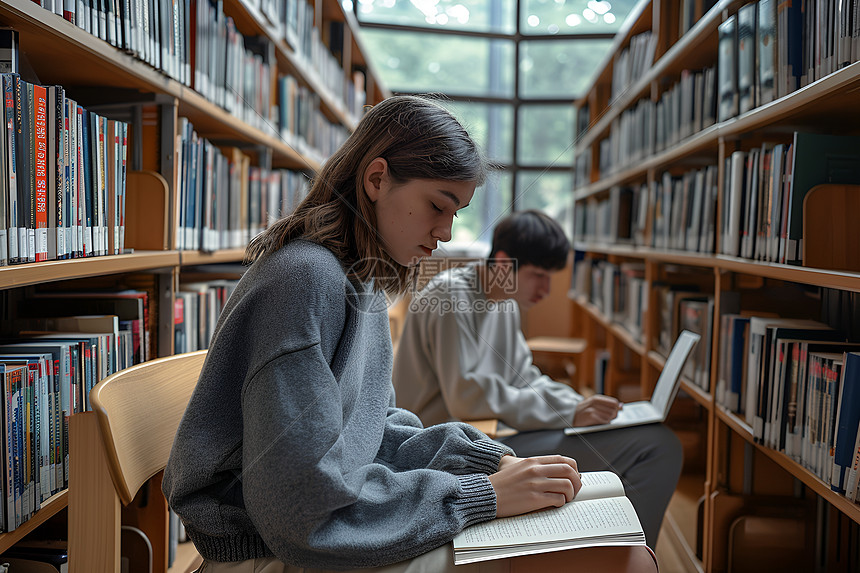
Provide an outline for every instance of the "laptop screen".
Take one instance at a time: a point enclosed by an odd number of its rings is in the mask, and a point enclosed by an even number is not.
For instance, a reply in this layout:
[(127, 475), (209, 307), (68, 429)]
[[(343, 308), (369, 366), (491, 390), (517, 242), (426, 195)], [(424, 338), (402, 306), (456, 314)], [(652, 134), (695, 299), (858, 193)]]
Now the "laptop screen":
[(657, 412), (661, 412), (666, 415), (671, 404), (678, 386), (677, 382), (679, 378), (684, 364), (692, 349), (700, 339), (699, 335), (684, 329), (677, 339), (667, 359), (657, 382), (650, 402)]

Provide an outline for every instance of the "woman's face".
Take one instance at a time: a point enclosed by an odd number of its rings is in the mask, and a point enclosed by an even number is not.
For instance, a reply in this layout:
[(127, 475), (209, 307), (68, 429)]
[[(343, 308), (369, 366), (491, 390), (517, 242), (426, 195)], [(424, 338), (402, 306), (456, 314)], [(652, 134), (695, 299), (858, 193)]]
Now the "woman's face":
[(424, 257), (430, 255), (440, 242), (450, 241), (452, 223), (457, 211), (467, 206), (473, 195), (476, 186), (474, 182), (415, 179), (402, 184), (392, 184), (385, 160), (377, 157), (365, 173), (365, 189), (374, 206), (379, 234), (386, 252), (398, 263), (405, 266), (415, 265)]

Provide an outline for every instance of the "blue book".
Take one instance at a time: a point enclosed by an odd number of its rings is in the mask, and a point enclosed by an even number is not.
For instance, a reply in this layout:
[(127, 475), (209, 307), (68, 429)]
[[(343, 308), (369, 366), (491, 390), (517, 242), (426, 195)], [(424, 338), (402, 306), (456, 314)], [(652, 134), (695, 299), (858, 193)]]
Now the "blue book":
[(854, 454), (855, 443), (860, 422), (860, 353), (854, 352), (846, 352), (843, 359), (842, 376), (837, 417), (837, 424), (834, 443), (835, 445), (830, 484), (833, 491), (844, 494), (848, 472), (851, 467)]
[(741, 409), (744, 377), (743, 367), (746, 350), (746, 342), (750, 318), (738, 316), (733, 318), (730, 334), (729, 378), (727, 401), (727, 408), (736, 413), (743, 413)]

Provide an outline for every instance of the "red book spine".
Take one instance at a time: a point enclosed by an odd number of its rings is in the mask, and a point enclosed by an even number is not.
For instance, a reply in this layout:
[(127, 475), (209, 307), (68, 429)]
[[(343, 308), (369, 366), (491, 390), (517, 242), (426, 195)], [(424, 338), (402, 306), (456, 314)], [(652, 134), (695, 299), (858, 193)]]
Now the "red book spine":
[(42, 261), (47, 260), (48, 247), (47, 242), (48, 237), (47, 230), (48, 225), (47, 212), (47, 162), (48, 158), (47, 139), (47, 95), (45, 86), (34, 85), (35, 113), (34, 123), (35, 129), (35, 159), (36, 203), (36, 248), (35, 261)]

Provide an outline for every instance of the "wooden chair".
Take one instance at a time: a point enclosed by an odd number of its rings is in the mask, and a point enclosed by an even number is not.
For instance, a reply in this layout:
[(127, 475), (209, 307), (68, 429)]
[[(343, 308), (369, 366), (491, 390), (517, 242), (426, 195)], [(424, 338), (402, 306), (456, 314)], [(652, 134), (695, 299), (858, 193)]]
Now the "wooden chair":
[[(69, 531), (69, 560), (71, 573), (115, 572), (120, 570), (121, 506), (129, 505), (143, 485), (165, 467), (177, 428), (197, 381), (206, 355), (206, 350), (148, 361), (111, 375), (94, 387), (89, 396), (93, 411), (73, 415), (70, 420)], [(167, 569), (168, 508), (160, 489), (160, 476), (151, 481), (145, 508), (135, 512), (136, 525), (149, 536), (154, 556), (153, 573), (164, 573)]]
[[(176, 430), (195, 386), (206, 355), (206, 350), (149, 361), (109, 376), (91, 390), (90, 399), (93, 411), (74, 415), (70, 420), (69, 559), (71, 573), (108, 573), (120, 571), (121, 507), (129, 505), (147, 481), (150, 486), (146, 507), (135, 512), (136, 525), (150, 537), (154, 557), (153, 573), (166, 573), (168, 508), (160, 487), (160, 472), (166, 465)], [(569, 571), (574, 564), (577, 571), (614, 571), (650, 573), (657, 571), (653, 555), (646, 547), (602, 547), (507, 559), (510, 572)]]

